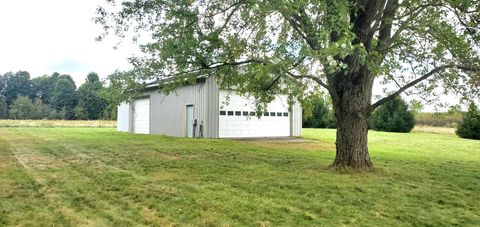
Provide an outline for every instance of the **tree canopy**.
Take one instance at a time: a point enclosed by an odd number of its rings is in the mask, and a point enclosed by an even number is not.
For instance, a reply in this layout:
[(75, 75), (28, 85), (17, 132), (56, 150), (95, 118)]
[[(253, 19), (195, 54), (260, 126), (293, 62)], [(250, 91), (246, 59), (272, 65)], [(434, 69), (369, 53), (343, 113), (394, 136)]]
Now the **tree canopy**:
[(0, 84), (1, 88), (0, 89), (1, 93), (5, 96), (7, 105), (11, 105), (15, 100), (19, 96), (32, 96), (32, 85), (30, 79), (30, 74), (25, 71), (19, 71), (15, 73), (9, 72), (3, 75)]
[[(194, 76), (200, 73), (216, 72), (223, 86), (235, 86), (236, 90), (253, 93), (257, 97), (271, 96), (272, 92), (261, 92), (266, 90), (293, 93), (306, 79), (310, 79), (327, 88), (334, 97), (340, 95), (333, 82), (342, 78), (342, 71), (370, 70), (378, 80), (395, 82), (400, 88), (393, 96), (415, 85), (422, 91), (429, 92), (439, 85), (449, 91), (455, 90), (466, 98), (479, 97), (479, 52), (480, 32), (479, 27), (480, 7), (476, 0), (412, 0), (408, 1), (388, 0), (360, 1), (251, 1), (245, 0), (213, 1), (203, 0), (199, 1), (136, 0), (121, 2), (122, 10), (111, 12), (106, 8), (99, 8), (96, 21), (106, 27), (106, 33), (113, 31), (121, 36), (130, 28), (150, 31), (152, 42), (141, 44), (146, 56), (133, 58), (132, 62), (138, 71), (134, 75), (141, 81), (174, 76)], [(281, 82), (297, 86), (279, 86)], [(383, 100), (373, 105), (378, 106), (387, 100)], [(236, 70), (239, 65), (243, 66), (241, 71)], [(429, 83), (419, 83), (427, 79)]]
[(70, 80), (66, 78), (60, 78), (56, 83), (52, 95), (52, 99), (55, 105), (54, 107), (59, 111), (64, 111), (65, 115), (65, 119), (75, 119), (75, 114), (74, 110), (76, 106), (78, 101), (74, 83), (71, 82), (74, 80)]
[(35, 96), (39, 98), (45, 103), (51, 103), (52, 99), (51, 96), (55, 87), (56, 83), (61, 75), (58, 73), (54, 73), (50, 76), (46, 75), (34, 78), (31, 81), (33, 85)]
[(102, 115), (106, 107), (107, 102), (104, 98), (99, 95), (102, 90), (103, 86), (96, 73), (88, 73), (85, 83), (80, 86), (78, 90), (78, 106), (83, 112), (85, 119), (99, 119)]
[[(106, 119), (114, 119), (116, 111), (115, 106), (108, 100), (103, 97), (106, 93), (103, 83), (97, 74), (93, 72), (86, 75), (86, 82), (77, 90), (74, 81), (70, 75), (57, 73), (31, 78), (29, 73), (25, 71), (19, 71), (15, 73), (9, 72), (0, 75), (0, 119), (10, 118), (21, 119), (40, 119), (44, 118), (51, 119), (97, 119), (101, 118)], [(108, 105), (109, 109), (105, 109)]]

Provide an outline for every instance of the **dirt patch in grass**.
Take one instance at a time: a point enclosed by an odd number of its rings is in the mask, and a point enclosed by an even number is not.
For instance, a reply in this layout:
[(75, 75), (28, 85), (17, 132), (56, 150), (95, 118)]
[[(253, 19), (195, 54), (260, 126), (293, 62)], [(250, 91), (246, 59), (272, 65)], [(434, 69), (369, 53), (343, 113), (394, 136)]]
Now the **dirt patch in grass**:
[(335, 144), (311, 140), (304, 140), (301, 142), (288, 142), (281, 141), (283, 142), (264, 140), (253, 140), (251, 141), (245, 141), (245, 143), (253, 145), (264, 148), (280, 150), (284, 150), (303, 151), (315, 152), (330, 151), (335, 150)]
[(64, 165), (53, 158), (43, 155), (36, 153), (29, 153), (15, 152), (15, 156), (20, 164), (25, 168), (28, 169), (37, 169), (41, 170), (57, 168), (64, 166)]

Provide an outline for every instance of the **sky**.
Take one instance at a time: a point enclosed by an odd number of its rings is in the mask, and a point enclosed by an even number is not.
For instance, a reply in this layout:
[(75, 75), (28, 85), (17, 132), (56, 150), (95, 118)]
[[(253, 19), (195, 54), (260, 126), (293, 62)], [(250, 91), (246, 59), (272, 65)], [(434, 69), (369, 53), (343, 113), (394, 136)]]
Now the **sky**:
[(116, 49), (112, 48), (118, 43), (119, 39), (110, 37), (101, 42), (95, 41), (95, 37), (101, 34), (102, 30), (101, 26), (94, 23), (93, 19), (97, 6), (104, 1), (101, 0), (0, 0), (0, 74), (22, 70), (28, 71), (33, 78), (46, 74), (50, 75), (54, 72), (71, 75), (78, 86), (84, 82), (86, 75), (90, 72), (96, 72), (103, 78), (117, 70), (125, 70), (131, 68), (127, 58), (139, 52), (137, 45), (125, 40)]

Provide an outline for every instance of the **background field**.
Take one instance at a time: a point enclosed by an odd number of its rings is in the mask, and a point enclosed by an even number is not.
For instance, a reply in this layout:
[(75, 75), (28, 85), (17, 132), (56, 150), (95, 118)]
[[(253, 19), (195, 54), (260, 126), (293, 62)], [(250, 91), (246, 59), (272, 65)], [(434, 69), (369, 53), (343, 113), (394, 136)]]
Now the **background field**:
[(461, 139), (454, 135), (417, 132), (406, 134), (370, 132), (370, 152), (377, 171), (370, 173), (333, 173), (328, 167), (334, 157), (335, 130), (315, 129), (304, 130), (304, 137), (315, 140), (310, 142), (213, 140), (178, 138), (120, 133), (108, 128), (33, 128), (11, 127), (0, 129), (0, 225), (118, 225), (122, 226), (141, 225), (186, 225), (217, 226), (221, 225), (276, 226), (323, 225), (328, 226), (351, 225), (403, 226), (408, 225), (449, 226), (453, 225), (474, 226), (480, 222), (480, 141)]
[[(0, 119), (0, 127), (69, 127), (76, 128), (89, 127), (98, 128), (116, 128), (116, 121), (110, 120), (4, 120)], [(421, 125), (417, 125), (413, 130), (415, 132), (445, 133), (446, 134), (455, 134), (456, 129), (452, 127), (448, 127)]]
[(111, 128), (116, 127), (116, 121), (110, 120), (0, 120), (0, 127), (78, 127), (87, 127), (102, 128), (106, 127), (107, 128)]
[(422, 112), (415, 114), (415, 121), (417, 125), (422, 125), (434, 127), (449, 127), (454, 128), (462, 121), (464, 114), (464, 113), (457, 111), (453, 111), (455, 112)]

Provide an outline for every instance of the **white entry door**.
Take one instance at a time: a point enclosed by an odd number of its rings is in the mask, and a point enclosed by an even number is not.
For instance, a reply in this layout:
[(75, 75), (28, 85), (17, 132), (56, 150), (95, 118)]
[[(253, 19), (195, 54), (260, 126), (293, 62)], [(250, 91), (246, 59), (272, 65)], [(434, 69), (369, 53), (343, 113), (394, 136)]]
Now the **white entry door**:
[(146, 99), (139, 99), (134, 101), (133, 112), (133, 133), (145, 134), (149, 134), (149, 130), (150, 110), (150, 102), (149, 98), (144, 98)]
[(193, 138), (194, 136), (194, 110), (193, 105), (187, 105), (186, 112), (186, 123), (187, 133), (187, 137)]

